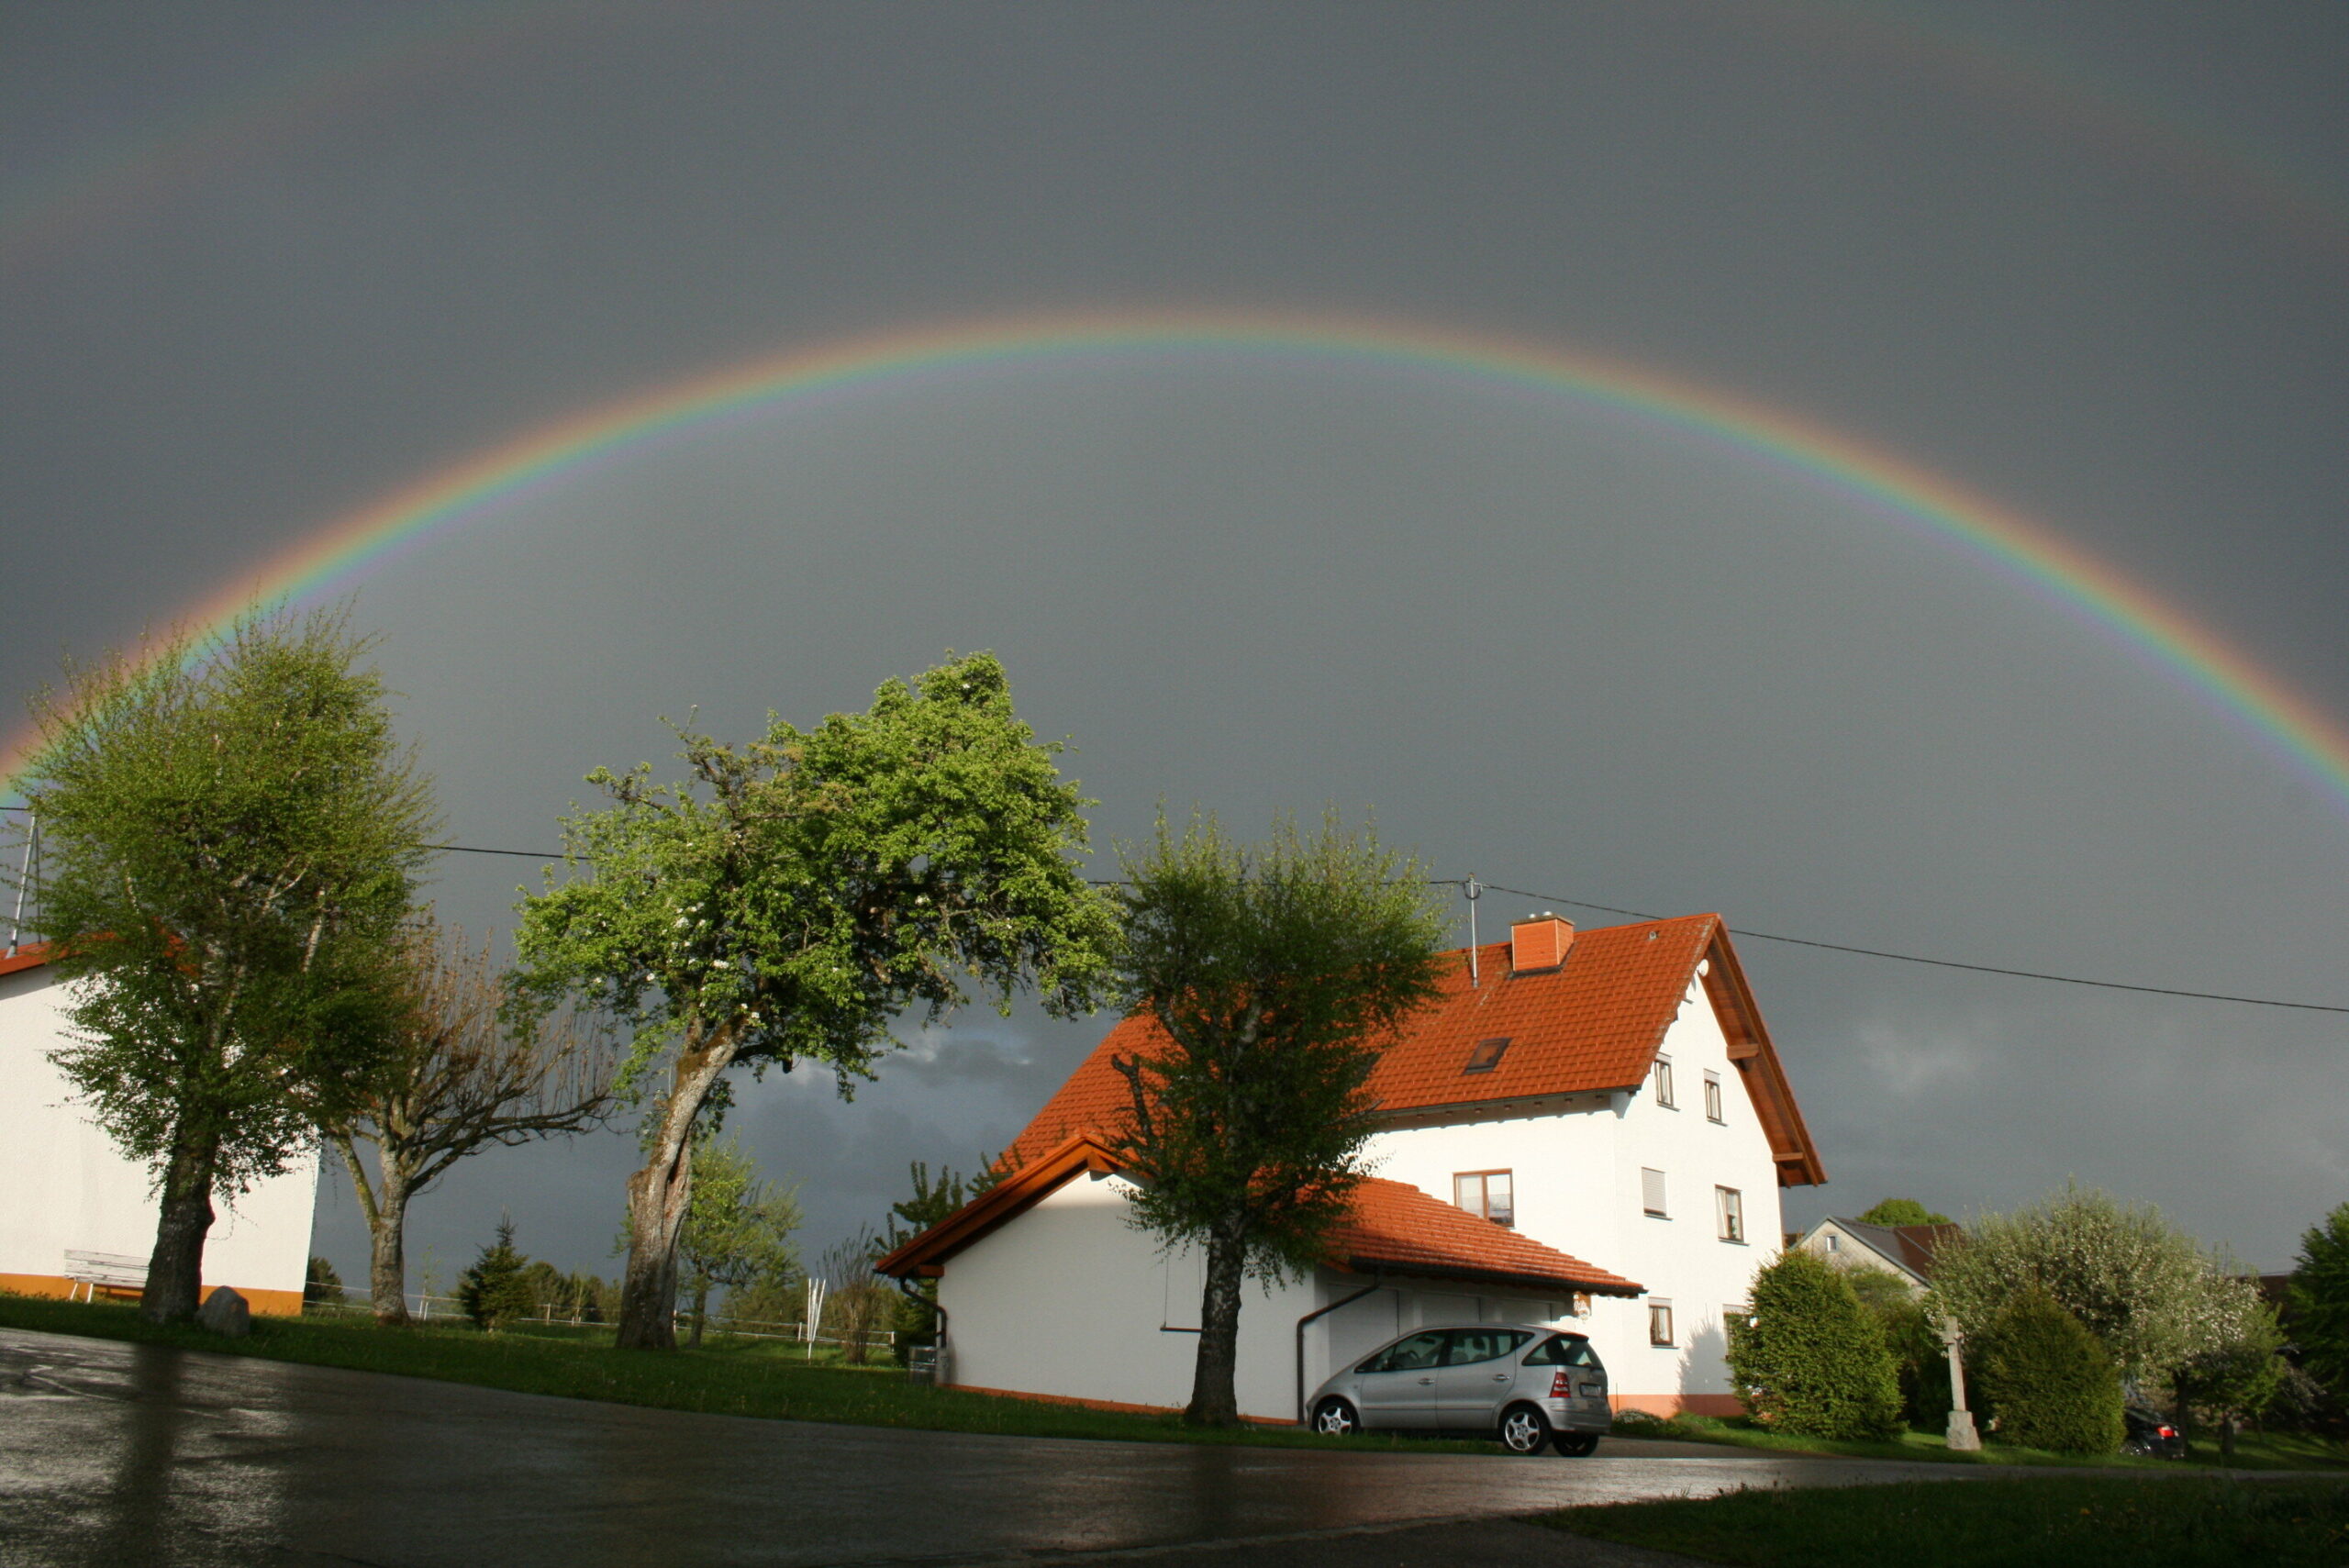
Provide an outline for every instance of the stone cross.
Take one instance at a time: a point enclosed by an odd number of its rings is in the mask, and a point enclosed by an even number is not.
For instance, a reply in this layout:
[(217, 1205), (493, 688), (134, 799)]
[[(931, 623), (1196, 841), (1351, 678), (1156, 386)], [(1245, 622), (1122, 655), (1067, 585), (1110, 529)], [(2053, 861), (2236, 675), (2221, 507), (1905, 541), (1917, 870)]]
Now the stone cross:
[(1940, 1334), (1945, 1345), (1949, 1362), (1953, 1404), (1947, 1424), (1945, 1444), (1951, 1451), (1977, 1451), (1982, 1444), (1966, 1401), (1962, 1351), (1965, 1336), (1954, 1318), (1943, 1318), (1940, 1326)]

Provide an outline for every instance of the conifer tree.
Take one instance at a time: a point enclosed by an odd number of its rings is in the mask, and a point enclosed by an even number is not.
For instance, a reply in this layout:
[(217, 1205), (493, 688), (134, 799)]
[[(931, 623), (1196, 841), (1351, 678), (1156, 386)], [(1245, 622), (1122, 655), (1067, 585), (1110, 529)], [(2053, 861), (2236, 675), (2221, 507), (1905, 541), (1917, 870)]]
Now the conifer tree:
[(463, 1272), (457, 1294), (461, 1307), (477, 1327), (492, 1332), (537, 1310), (540, 1305), (528, 1276), (529, 1262), (514, 1246), (515, 1227), (509, 1215), (501, 1217), (494, 1242), (484, 1249), (474, 1263)]

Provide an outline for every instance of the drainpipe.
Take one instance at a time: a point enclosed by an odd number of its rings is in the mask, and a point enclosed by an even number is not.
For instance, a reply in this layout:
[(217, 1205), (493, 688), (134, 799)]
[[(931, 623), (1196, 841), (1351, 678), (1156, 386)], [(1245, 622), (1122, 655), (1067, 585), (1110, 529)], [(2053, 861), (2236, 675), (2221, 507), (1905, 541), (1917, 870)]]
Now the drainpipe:
[(1385, 1287), (1374, 1278), (1374, 1283), (1349, 1296), (1302, 1316), (1297, 1322), (1295, 1348), (1296, 1397), (1299, 1425), (1303, 1428), (1309, 1419), (1309, 1414), (1303, 1408), (1306, 1397), (1305, 1374), (1305, 1330), (1314, 1321)]

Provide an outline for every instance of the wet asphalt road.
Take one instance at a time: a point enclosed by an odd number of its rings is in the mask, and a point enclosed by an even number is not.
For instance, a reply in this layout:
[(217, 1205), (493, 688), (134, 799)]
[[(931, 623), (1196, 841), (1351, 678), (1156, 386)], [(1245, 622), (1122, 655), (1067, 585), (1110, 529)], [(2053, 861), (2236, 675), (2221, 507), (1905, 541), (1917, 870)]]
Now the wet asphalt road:
[[(1527, 1514), (1575, 1503), (1705, 1494), (1748, 1485), (1843, 1485), (1979, 1470), (1829, 1460), (1637, 1454), (1625, 1443), (1585, 1460), (1206, 1448), (903, 1431), (663, 1412), (398, 1377), (0, 1329), (0, 1563), (11, 1568), (362, 1563), (395, 1568), (749, 1564), (976, 1563), (1353, 1530), (1419, 1521)], [(1650, 1562), (1559, 1538), (1552, 1556), (1521, 1527), (1497, 1521), (1463, 1535), (1506, 1540), (1500, 1562)], [(1442, 1533), (1412, 1531), (1386, 1540), (1443, 1558)], [(1338, 1561), (1350, 1536), (1340, 1535), (1290, 1560)]]

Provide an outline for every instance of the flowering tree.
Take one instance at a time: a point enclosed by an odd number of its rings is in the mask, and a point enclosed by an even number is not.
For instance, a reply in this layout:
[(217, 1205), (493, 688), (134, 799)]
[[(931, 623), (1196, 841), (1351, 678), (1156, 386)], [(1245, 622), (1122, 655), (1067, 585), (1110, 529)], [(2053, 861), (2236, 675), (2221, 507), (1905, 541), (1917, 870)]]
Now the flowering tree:
[(1052, 1011), (1086, 1010), (1102, 984), (1115, 929), (1104, 902), (1079, 876), (1084, 801), (1056, 770), (1057, 743), (1040, 744), (1014, 715), (1007, 675), (994, 656), (976, 653), (881, 687), (868, 713), (831, 716), (805, 731), (772, 716), (764, 734), (740, 748), (682, 730), (685, 780), (655, 784), (648, 769), (590, 775), (614, 804), (565, 819), (567, 870), (522, 906), (519, 983), (544, 1000), (580, 995), (635, 1026), (623, 1093), (667, 1070), (651, 1111), (644, 1163), (629, 1183), (629, 1252), (616, 1340), (623, 1348), (674, 1348), (678, 1236), (688, 1213), (696, 1124), (738, 1063), (790, 1070), (801, 1062), (831, 1070), (844, 1096), (891, 1045), (891, 1020), (909, 1008), (937, 1018), (982, 989), (1005, 1009), (1015, 987), (1032, 982)]
[(1970, 1335), (1987, 1332), (2013, 1299), (2034, 1285), (2043, 1290), (2099, 1337), (2132, 1383), (2142, 1389), (2176, 1383), (2193, 1365), (2213, 1366), (2232, 1357), (2259, 1359), (2245, 1335), (2256, 1337), (2258, 1314), (2265, 1310), (2252, 1284), (2219, 1264), (2151, 1205), (2127, 1206), (2101, 1190), (2068, 1185), (2062, 1193), (2009, 1214), (1980, 1217), (1968, 1223), (1964, 1240), (1938, 1252), (1931, 1306), (1955, 1318)]

